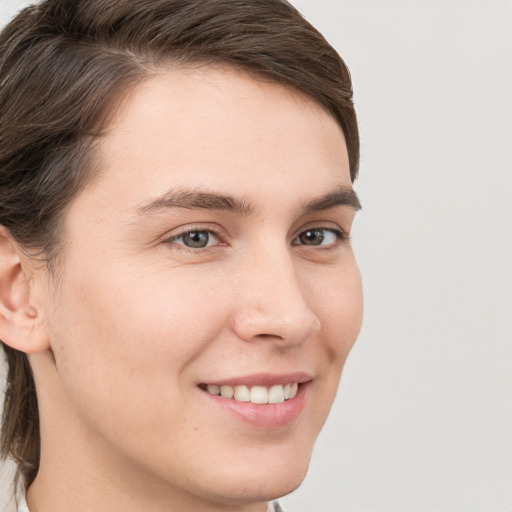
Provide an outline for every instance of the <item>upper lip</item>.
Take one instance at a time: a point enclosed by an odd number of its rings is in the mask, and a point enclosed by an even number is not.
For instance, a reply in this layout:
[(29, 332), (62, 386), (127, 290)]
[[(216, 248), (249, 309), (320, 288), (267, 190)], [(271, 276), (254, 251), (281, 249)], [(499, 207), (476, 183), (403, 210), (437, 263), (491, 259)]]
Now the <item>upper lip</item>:
[(213, 384), (221, 386), (226, 385), (230, 386), (243, 385), (250, 387), (256, 385), (260, 385), (268, 387), (275, 385), (283, 385), (295, 383), (303, 383), (312, 380), (311, 375), (306, 372), (298, 371), (299, 372), (294, 372), (278, 374), (266, 373), (261, 373), (244, 376), (235, 377), (223, 379), (214, 379), (210, 381), (204, 382), (201, 384)]

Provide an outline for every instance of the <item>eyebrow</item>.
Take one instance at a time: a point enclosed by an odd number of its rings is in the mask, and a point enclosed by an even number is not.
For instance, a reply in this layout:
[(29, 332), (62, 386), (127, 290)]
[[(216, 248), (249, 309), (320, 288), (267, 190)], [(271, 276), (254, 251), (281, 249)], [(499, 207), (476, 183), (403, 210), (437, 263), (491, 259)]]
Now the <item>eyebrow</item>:
[[(192, 189), (184, 189), (182, 190), (171, 190), (161, 196), (140, 205), (135, 210), (141, 214), (153, 213), (172, 208), (180, 208), (197, 210), (199, 209), (225, 211), (244, 216), (254, 214), (254, 207), (244, 199), (222, 194), (200, 191)], [(312, 200), (303, 205), (302, 209), (305, 214), (331, 209), (340, 206), (346, 206), (356, 211), (361, 210), (361, 204), (357, 195), (351, 187), (339, 186), (333, 191)]]
[(162, 196), (143, 204), (137, 208), (138, 212), (144, 214), (172, 208), (199, 209), (226, 211), (246, 216), (252, 213), (253, 209), (251, 205), (243, 199), (239, 199), (234, 197), (221, 194), (205, 192), (193, 190), (171, 190)]
[(339, 186), (333, 191), (321, 197), (308, 202), (304, 207), (304, 212), (309, 213), (331, 209), (340, 206), (344, 206), (349, 207), (355, 211), (361, 210), (362, 207), (359, 199), (355, 191), (351, 187)]

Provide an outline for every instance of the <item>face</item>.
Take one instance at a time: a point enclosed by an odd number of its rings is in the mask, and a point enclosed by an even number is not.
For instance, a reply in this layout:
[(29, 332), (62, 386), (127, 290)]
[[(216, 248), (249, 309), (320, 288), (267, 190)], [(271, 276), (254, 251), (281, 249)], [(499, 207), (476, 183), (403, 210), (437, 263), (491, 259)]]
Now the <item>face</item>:
[(243, 503), (274, 498), (297, 488), (305, 474), (314, 442), (326, 418), (335, 395), (343, 365), (359, 331), (362, 307), (360, 278), (349, 239), (355, 208), (346, 147), (340, 127), (321, 107), (286, 87), (255, 80), (230, 70), (209, 69), (165, 72), (146, 81), (129, 95), (96, 150), (101, 174), (72, 201), (65, 223), (67, 242), (58, 284), (47, 313), (47, 326), (62, 396), (59, 412), (62, 434), (97, 474), (110, 467), (109, 482), (119, 478), (161, 493), (169, 492), (217, 503)]

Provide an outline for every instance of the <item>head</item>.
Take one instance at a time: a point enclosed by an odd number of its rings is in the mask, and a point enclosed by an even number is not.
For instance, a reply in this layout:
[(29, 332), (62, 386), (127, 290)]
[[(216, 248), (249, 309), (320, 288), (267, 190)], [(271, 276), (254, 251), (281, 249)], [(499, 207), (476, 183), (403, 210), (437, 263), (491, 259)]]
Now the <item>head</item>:
[[(359, 330), (361, 317), (360, 281), (348, 238), (358, 200), (350, 187), (358, 171), (359, 145), (349, 73), (340, 57), (294, 8), (282, 0), (134, 0), (117, 2), (48, 0), (21, 12), (0, 35), (0, 336), (9, 367), (2, 427), (2, 454), (15, 460), (27, 485), (31, 484), (64, 435), (78, 457), (102, 455), (104, 467), (127, 467), (125, 476), (164, 496), (169, 490), (219, 503), (257, 502), (291, 492), (305, 475), (313, 443), (330, 410), (344, 362)], [(245, 402), (246, 394), (269, 392), (283, 405), (258, 405)], [(298, 383), (298, 394), (293, 400), (281, 395)]]

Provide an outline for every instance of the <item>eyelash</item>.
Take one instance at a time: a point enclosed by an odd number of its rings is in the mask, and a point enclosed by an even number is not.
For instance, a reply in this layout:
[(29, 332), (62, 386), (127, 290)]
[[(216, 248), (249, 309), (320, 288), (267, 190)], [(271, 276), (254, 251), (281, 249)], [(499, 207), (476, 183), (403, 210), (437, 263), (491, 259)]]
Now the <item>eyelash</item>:
[[(180, 250), (187, 250), (195, 252), (209, 249), (211, 246), (208, 238), (208, 245), (204, 247), (199, 247), (195, 248), (187, 246), (183, 243), (176, 243), (179, 239), (191, 234), (196, 233), (207, 233), (209, 238), (211, 237), (212, 234), (218, 242), (214, 245), (219, 245), (220, 238), (219, 234), (215, 230), (200, 228), (202, 229), (194, 229), (185, 231), (179, 234), (174, 236), (167, 240), (169, 243), (174, 244), (180, 247)], [(220, 245), (225, 245), (227, 244), (220, 243)]]
[[(222, 242), (222, 237), (218, 230), (210, 226), (200, 226), (190, 228), (168, 238), (163, 242), (174, 246), (179, 250), (195, 253), (207, 251), (216, 246), (226, 246), (227, 244)], [(317, 249), (326, 250), (333, 249), (340, 243), (349, 239), (349, 234), (340, 229), (322, 226), (312, 226), (302, 230), (296, 235), (292, 241), (292, 246), (297, 246), (312, 247)], [(327, 245), (317, 244), (307, 244), (295, 243), (298, 238), (308, 232), (313, 232), (315, 231), (323, 231), (325, 237), (325, 232), (333, 234), (335, 238), (334, 242)], [(185, 236), (194, 233), (207, 233), (209, 237), (213, 235), (218, 242), (209, 245), (210, 239), (205, 247), (190, 247), (182, 243), (176, 243)]]
[[(302, 231), (293, 239), (292, 244), (296, 246), (301, 245), (308, 247), (313, 247), (320, 248), (326, 250), (336, 247), (339, 243), (347, 240), (349, 235), (340, 229), (318, 226), (314, 226), (306, 228)], [(295, 243), (295, 240), (299, 238), (309, 232), (314, 232), (319, 231), (325, 232), (321, 241), (322, 243), (326, 233), (330, 233), (334, 235), (335, 241), (331, 243), (326, 245), (317, 244), (311, 244), (311, 245)]]

